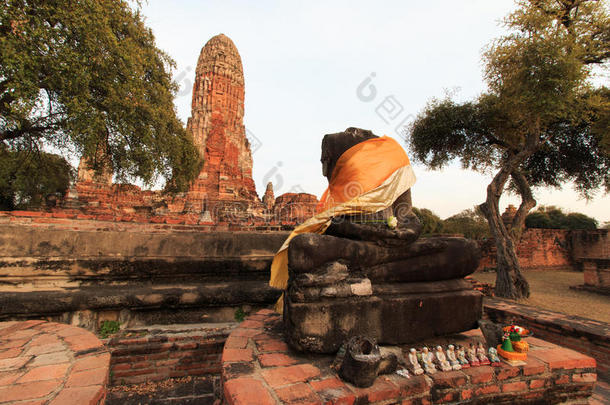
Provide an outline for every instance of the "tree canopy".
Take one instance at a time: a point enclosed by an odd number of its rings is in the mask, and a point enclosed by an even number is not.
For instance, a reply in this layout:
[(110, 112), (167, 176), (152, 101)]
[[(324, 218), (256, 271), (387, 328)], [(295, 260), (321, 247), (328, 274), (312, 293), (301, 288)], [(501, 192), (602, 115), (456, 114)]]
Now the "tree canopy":
[(430, 210), (426, 208), (419, 208), (413, 207), (413, 211), (414, 213), (422, 224), (422, 235), (428, 235), (441, 233), (443, 228), (442, 221), (440, 217)]
[(429, 209), (425, 208), (419, 208), (413, 207), (413, 211), (422, 224), (422, 235), (445, 234), (460, 234), (467, 238), (476, 239), (483, 239), (489, 237), (489, 230), (486, 221), (484, 217), (478, 208), (470, 209), (465, 210), (446, 219), (442, 220), (439, 216)]
[(485, 218), (478, 208), (473, 209), (467, 209), (444, 220), (442, 223), (444, 233), (462, 234), (464, 237), (472, 239), (481, 239), (488, 238), (490, 235), (488, 226)]
[(558, 229), (562, 229), (575, 230), (580, 229), (593, 230), (597, 229), (598, 224), (597, 220), (581, 213), (564, 213), (562, 209), (554, 206), (550, 206), (546, 207), (542, 206), (535, 211), (530, 213), (526, 218), (525, 223), (526, 227), (531, 228)]
[(138, 178), (151, 185), (159, 176), (165, 176), (173, 188), (184, 189), (197, 172), (200, 160), (191, 138), (177, 117), (173, 101), (177, 88), (171, 77), (172, 59), (156, 47), (152, 31), (145, 26), (137, 2), (133, 8), (124, 0), (86, 1), (53, 0), (43, 1), (3, 0), (0, 13), (0, 141), (6, 150), (27, 152), (31, 158), (44, 155), (32, 152), (40, 150), (55, 150), (85, 155), (96, 170), (109, 164), (120, 182)]
[(0, 210), (13, 210), (39, 206), (47, 202), (48, 198), (55, 198), (63, 196), (67, 190), (74, 175), (72, 167), (63, 157), (53, 154), (37, 151), (13, 151), (0, 146)]
[[(607, 67), (610, 56), (610, 20), (605, 2), (590, 0), (519, 0), (517, 9), (503, 20), (510, 33), (493, 42), (483, 55), (484, 75), (488, 89), (475, 100), (459, 103), (449, 98), (432, 100), (411, 124), (409, 145), (416, 158), (432, 168), (440, 168), (454, 160), (459, 160), (464, 168), (494, 173), (494, 178), (487, 188), (487, 199), (480, 207), (488, 222), (491, 234), (496, 241), (498, 256), (498, 277), (495, 290), (499, 296), (518, 298), (529, 295), (529, 286), (520, 273), (513, 241), (518, 239), (528, 213), (536, 204), (531, 187), (544, 186), (558, 187), (571, 180), (582, 195), (589, 196), (601, 187), (610, 190), (610, 157), (608, 127), (610, 120), (610, 90), (603, 86), (595, 87), (590, 79), (593, 66)], [(517, 192), (522, 200), (509, 232), (502, 222), (499, 210), (499, 198), (508, 186)]]

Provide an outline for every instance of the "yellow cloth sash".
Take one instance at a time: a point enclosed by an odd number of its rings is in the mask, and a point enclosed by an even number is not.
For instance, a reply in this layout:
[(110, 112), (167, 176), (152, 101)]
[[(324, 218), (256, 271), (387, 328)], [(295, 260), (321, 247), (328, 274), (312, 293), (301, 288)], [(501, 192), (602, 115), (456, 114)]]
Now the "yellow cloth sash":
[[(291, 240), (296, 236), (303, 233), (323, 234), (330, 224), (333, 217), (343, 215), (374, 213), (390, 207), (398, 197), (412, 187), (416, 179), (405, 151), (394, 139), (385, 136), (378, 138), (373, 138), (360, 143), (349, 149), (340, 156), (331, 176), (328, 189), (324, 193), (318, 206), (318, 213), (294, 229), (274, 257), (271, 267), (271, 276), (269, 285), (276, 288), (286, 289), (288, 280), (288, 255), (287, 249)], [(282, 298), (276, 305), (276, 311), (282, 312)]]

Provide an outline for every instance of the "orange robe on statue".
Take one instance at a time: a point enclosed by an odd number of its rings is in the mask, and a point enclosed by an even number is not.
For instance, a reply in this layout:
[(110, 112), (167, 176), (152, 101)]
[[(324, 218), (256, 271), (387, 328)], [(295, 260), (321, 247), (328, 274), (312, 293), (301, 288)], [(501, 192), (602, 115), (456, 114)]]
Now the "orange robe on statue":
[[(369, 139), (355, 145), (343, 153), (337, 161), (327, 189), (322, 196), (318, 205), (318, 213), (314, 216), (295, 228), (274, 257), (271, 268), (270, 286), (283, 289), (287, 288), (288, 276), (288, 259), (287, 250), (291, 239), (302, 233), (315, 233), (322, 234), (329, 226), (333, 217), (342, 215), (374, 213), (390, 207), (398, 197), (408, 190), (415, 182), (415, 177), (408, 158), (404, 150), (394, 139), (384, 136), (382, 137)], [(282, 309), (282, 298), (275, 307), (279, 313)]]

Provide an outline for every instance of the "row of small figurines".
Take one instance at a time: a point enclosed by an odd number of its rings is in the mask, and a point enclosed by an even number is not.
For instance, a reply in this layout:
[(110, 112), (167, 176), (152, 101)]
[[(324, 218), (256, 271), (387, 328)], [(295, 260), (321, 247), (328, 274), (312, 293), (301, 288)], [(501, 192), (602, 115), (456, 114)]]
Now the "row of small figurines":
[(491, 346), (487, 352), (480, 341), (477, 346), (472, 343), (466, 348), (460, 344), (456, 346), (450, 344), (445, 351), (439, 346), (431, 353), (427, 347), (422, 348), (420, 353), (415, 348), (411, 348), (407, 356), (407, 366), (414, 375), (429, 374), (434, 374), (437, 370), (445, 371), (458, 370), (466, 368), (484, 365), (500, 366), (501, 364), (496, 349)]

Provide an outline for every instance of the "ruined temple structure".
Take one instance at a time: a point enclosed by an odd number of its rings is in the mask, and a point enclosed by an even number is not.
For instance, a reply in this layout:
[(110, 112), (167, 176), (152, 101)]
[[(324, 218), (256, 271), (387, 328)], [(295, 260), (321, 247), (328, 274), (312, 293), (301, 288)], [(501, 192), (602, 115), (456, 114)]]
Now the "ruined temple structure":
[(274, 194), (273, 185), (270, 181), (266, 186), (265, 194), (264, 195), (262, 199), (262, 201), (264, 206), (267, 211), (271, 211), (272, 210), (275, 203), (275, 198)]
[(509, 204), (506, 209), (504, 213), (501, 216), (502, 220), (506, 228), (509, 229), (512, 227), (512, 222), (517, 213), (517, 209), (514, 205), (510, 204)]
[[(243, 121), (245, 86), (241, 57), (233, 41), (222, 33), (208, 40), (200, 52), (193, 89), (191, 115), (187, 123), (187, 130), (192, 133), (196, 146), (204, 160), (203, 168), (187, 192), (171, 196), (159, 191), (141, 190), (138, 186), (127, 184), (112, 184), (112, 171), (106, 168), (100, 173), (95, 173), (87, 160), (81, 159), (78, 170), (78, 181), (69, 191), (63, 202), (48, 208), (62, 215), (79, 219), (133, 222), (145, 222), (215, 226), (249, 229), (253, 227), (273, 229), (293, 226), (314, 214), (317, 201), (316, 196), (305, 193), (288, 193), (275, 198), (272, 184), (268, 185), (262, 202), (257, 194), (252, 176), (252, 152)], [(96, 159), (104, 159), (101, 153)]]
[(203, 169), (187, 194), (187, 210), (194, 212), (212, 211), (216, 216), (231, 215), (241, 216), (254, 213), (262, 214), (262, 204), (258, 197), (252, 177), (252, 156), (243, 121), (244, 111), (244, 78), (241, 58), (233, 42), (225, 35), (219, 34), (208, 41), (201, 51), (197, 65), (192, 98), (192, 114), (187, 123), (187, 128), (193, 135), (195, 143), (204, 159)]
[(315, 195), (304, 193), (292, 193), (285, 193), (277, 197), (274, 202), (272, 214), (274, 218), (278, 218), (289, 223), (293, 223), (298, 224), (303, 222), (314, 215), (315, 215), (318, 201)]

